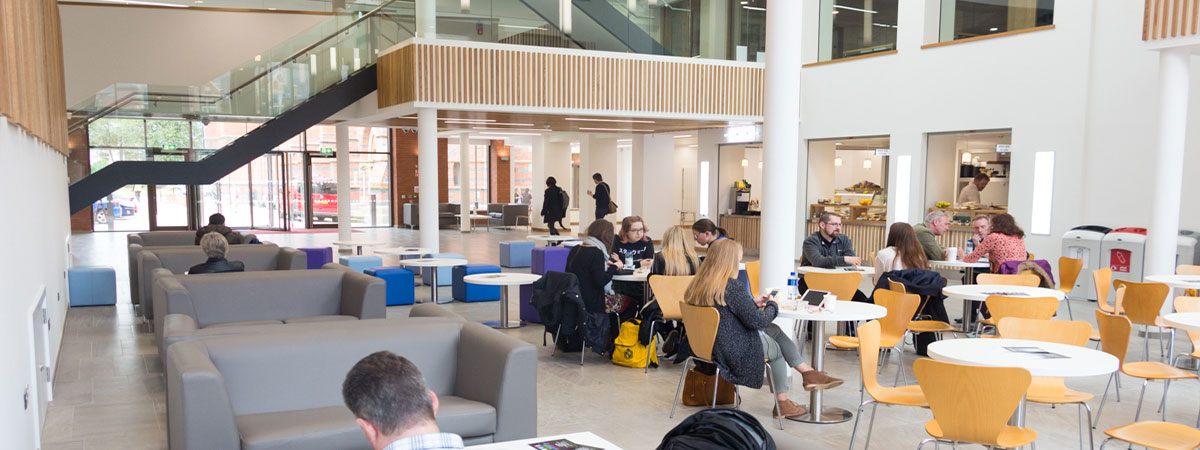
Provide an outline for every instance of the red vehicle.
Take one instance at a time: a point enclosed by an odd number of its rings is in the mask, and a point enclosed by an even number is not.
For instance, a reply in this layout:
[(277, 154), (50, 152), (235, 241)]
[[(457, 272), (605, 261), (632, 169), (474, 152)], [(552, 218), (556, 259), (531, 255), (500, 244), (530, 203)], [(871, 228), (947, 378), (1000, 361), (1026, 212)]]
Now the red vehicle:
[[(323, 221), (336, 222), (337, 218), (337, 204), (336, 183), (330, 182), (314, 182), (312, 186), (312, 207), (313, 221)], [(290, 200), (293, 217), (298, 220), (302, 219), (304, 212), (304, 206), (303, 199), (300, 193), (296, 192), (290, 193)]]

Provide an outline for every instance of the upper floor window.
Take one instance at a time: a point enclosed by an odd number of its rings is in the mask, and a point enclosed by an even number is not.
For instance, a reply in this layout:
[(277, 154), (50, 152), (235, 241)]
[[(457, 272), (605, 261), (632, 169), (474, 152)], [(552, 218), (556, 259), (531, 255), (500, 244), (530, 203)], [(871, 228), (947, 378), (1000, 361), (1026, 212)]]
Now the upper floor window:
[(942, 0), (941, 8), (939, 41), (943, 42), (1044, 26), (1053, 24), (1054, 0)]
[(819, 46), (818, 61), (826, 61), (894, 50), (896, 45), (898, 0), (821, 0), (820, 5)]

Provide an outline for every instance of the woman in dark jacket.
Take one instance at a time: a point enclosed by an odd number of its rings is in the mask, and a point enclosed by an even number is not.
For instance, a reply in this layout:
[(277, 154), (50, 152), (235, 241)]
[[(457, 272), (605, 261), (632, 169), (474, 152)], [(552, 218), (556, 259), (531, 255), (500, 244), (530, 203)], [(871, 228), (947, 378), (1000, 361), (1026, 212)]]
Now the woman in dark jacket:
[(225, 256), (229, 244), (225, 237), (218, 232), (214, 231), (206, 234), (201, 238), (199, 245), (208, 258), (205, 263), (199, 264), (191, 267), (186, 273), (191, 274), (232, 272), (244, 272), (244, 263), (237, 261), (228, 261)]
[(587, 235), (583, 243), (572, 248), (568, 254), (566, 271), (575, 274), (578, 279), (581, 296), (587, 310), (592, 313), (605, 313), (604, 297), (606, 289), (615, 274), (623, 268), (623, 263), (610, 255), (608, 249), (612, 246), (614, 235), (613, 223), (598, 219), (588, 226)]
[(763, 360), (768, 360), (780, 411), (773, 411), (773, 416), (797, 420), (807, 412), (804, 407), (788, 400), (788, 368), (792, 367), (801, 373), (805, 390), (827, 389), (841, 385), (842, 381), (815, 370), (804, 362), (795, 344), (773, 321), (778, 313), (778, 304), (767, 295), (757, 299), (751, 297), (743, 282), (736, 279), (742, 254), (741, 244), (729, 239), (720, 239), (711, 244), (704, 262), (685, 293), (685, 300), (689, 305), (714, 307), (721, 313), (712, 356), (725, 379), (732, 383), (758, 389), (763, 385)]
[(547, 187), (545, 191), (542, 206), (540, 213), (548, 227), (551, 235), (560, 235), (555, 226), (555, 222), (560, 222), (566, 216), (562, 198), (563, 190), (556, 185), (556, 179), (553, 177), (548, 177), (546, 181)]

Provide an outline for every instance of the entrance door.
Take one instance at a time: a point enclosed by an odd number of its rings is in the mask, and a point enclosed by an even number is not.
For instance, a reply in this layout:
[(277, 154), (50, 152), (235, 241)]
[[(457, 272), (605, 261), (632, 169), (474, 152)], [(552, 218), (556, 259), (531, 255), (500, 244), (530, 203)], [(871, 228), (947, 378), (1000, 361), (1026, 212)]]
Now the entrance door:
[(284, 155), (280, 153), (270, 153), (252, 161), (250, 166), (252, 227), (256, 229), (283, 230), (287, 223), (287, 212), (283, 200), (284, 196), (283, 167)]
[(311, 194), (306, 200), (310, 202), (308, 222), (310, 228), (331, 228), (337, 226), (337, 213), (338, 207), (336, 158), (332, 156), (306, 154), (308, 166), (308, 181), (307, 185)]

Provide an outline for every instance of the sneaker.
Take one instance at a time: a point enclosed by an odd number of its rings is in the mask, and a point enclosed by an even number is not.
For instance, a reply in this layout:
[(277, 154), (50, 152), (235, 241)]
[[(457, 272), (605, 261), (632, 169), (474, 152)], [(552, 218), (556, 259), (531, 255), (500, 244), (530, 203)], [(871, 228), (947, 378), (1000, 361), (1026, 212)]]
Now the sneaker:
[[(782, 417), (790, 419), (797, 419), (807, 413), (807, 409), (804, 407), (790, 400), (779, 403), (778, 409), (773, 407), (773, 412), (772, 417), (777, 418)], [(780, 408), (783, 414), (778, 413)]]
[(832, 377), (822, 372), (814, 370), (802, 373), (803, 381), (803, 386), (806, 391), (830, 389), (839, 386), (843, 384), (843, 380)]

